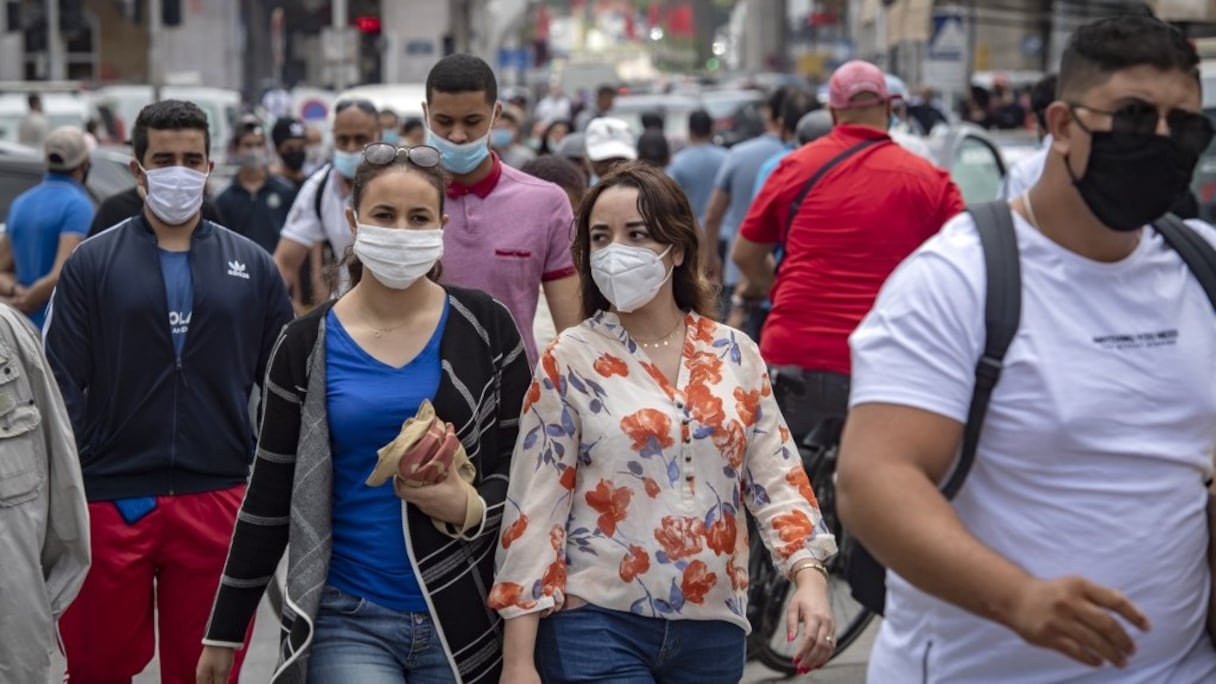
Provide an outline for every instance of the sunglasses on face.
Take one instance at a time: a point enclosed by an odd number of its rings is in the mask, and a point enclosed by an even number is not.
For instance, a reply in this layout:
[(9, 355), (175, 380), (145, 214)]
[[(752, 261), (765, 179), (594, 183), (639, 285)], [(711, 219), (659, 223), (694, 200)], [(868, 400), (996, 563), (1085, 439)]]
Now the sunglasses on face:
[[(1157, 106), (1141, 100), (1132, 100), (1113, 111), (1106, 111), (1077, 103), (1070, 103), (1069, 107), (1076, 119), (1075, 109), (1082, 109), (1098, 114), (1111, 117), (1112, 125), (1111, 132), (1141, 135), (1151, 135), (1157, 133), (1162, 114)], [(1197, 154), (1206, 150), (1216, 133), (1211, 121), (1204, 114), (1178, 109), (1171, 109), (1164, 115), (1168, 128), (1170, 138), (1185, 149)], [(1088, 132), (1092, 131), (1077, 119), (1083, 130)]]
[(401, 147), (385, 142), (376, 142), (366, 145), (363, 149), (363, 160), (372, 165), (383, 166), (394, 163), (399, 155), (404, 154), (408, 162), (420, 168), (431, 168), (439, 165), (441, 158), (439, 150), (433, 147), (424, 145)]

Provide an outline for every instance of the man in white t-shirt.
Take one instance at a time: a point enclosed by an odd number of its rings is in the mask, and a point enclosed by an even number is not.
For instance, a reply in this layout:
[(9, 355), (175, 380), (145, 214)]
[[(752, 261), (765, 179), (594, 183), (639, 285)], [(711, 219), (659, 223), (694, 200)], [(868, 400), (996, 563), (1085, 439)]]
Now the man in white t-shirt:
[[(1209, 500), (1216, 432), (1216, 314), (1195, 277), (1150, 224), (1184, 192), (1199, 153), (1213, 136), (1202, 114), (1196, 52), (1178, 31), (1149, 17), (1118, 16), (1083, 26), (1069, 39), (1060, 70), (1060, 98), (1046, 110), (1054, 140), (1043, 176), (1024, 199), (1012, 202), (1022, 273), (1022, 317), (990, 405), (974, 465), (957, 497), (947, 502), (938, 490), (956, 459), (985, 337), (986, 268), (974, 223), (966, 213), (954, 219), (903, 264), (886, 283), (872, 311), (851, 338), (854, 382), (838, 472), (838, 508), (847, 527), (888, 567), (886, 616), (870, 658), (869, 682), (980, 682), (1195, 683), (1216, 681), (1216, 650), (1205, 631), (1211, 589)], [(1216, 243), (1216, 229), (1194, 223), (1201, 237)]]
[[(332, 250), (333, 258), (340, 262), (354, 239), (344, 213), (364, 146), (381, 138), (377, 108), (367, 100), (347, 100), (336, 104), (333, 125), (334, 151), (332, 161), (315, 172), (301, 186), (280, 234), (280, 239), (274, 253), (274, 259), (290, 291), (295, 309), (300, 314), (308, 304), (326, 300), (330, 293), (321, 265), (322, 260), (314, 257), (319, 248), (327, 244)], [(300, 270), (313, 253), (310, 284), (301, 282)], [(347, 279), (344, 272), (339, 277), (339, 292)], [(311, 303), (305, 295), (309, 290), (312, 294)]]

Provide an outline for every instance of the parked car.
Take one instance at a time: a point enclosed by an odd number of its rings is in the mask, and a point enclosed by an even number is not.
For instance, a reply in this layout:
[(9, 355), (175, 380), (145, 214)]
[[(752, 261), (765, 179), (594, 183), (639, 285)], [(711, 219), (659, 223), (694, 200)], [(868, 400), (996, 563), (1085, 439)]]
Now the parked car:
[(613, 108), (605, 115), (623, 120), (628, 124), (636, 137), (641, 135), (643, 128), (641, 121), (642, 115), (649, 112), (656, 112), (664, 117), (664, 132), (667, 137), (673, 153), (683, 148), (688, 142), (688, 115), (701, 107), (699, 101), (691, 97), (669, 94), (661, 95), (622, 95), (616, 97)]
[(934, 129), (943, 131), (925, 139), (938, 165), (948, 171), (968, 205), (995, 200), (999, 198), (1008, 167), (1000, 148), (990, 135), (981, 128), (972, 124), (962, 123), (947, 129)]
[[(16, 146), (6, 146), (0, 153), (0, 234), (4, 231), (10, 206), (16, 197), (39, 183), (46, 174), (45, 163), (41, 156), (28, 148), (23, 149)], [(130, 153), (119, 149), (100, 148), (93, 153), (91, 170), (85, 186), (95, 205), (111, 195), (127, 190), (135, 185), (135, 179), (129, 168)]]
[(703, 92), (700, 97), (701, 105), (714, 121), (715, 142), (727, 147), (763, 134), (765, 130), (765, 112), (766, 96), (763, 91), (750, 89), (737, 89), (733, 90), (711, 90)]
[[(218, 163), (224, 163), (242, 101), (240, 93), (235, 90), (214, 87), (173, 85), (161, 87), (161, 99), (179, 99), (194, 102), (205, 112), (208, 118), (211, 140), (210, 157)], [(153, 101), (153, 88), (147, 85), (116, 85), (101, 87), (90, 96), (94, 105), (113, 113), (117, 139), (122, 142), (128, 142), (135, 121), (141, 109)]]

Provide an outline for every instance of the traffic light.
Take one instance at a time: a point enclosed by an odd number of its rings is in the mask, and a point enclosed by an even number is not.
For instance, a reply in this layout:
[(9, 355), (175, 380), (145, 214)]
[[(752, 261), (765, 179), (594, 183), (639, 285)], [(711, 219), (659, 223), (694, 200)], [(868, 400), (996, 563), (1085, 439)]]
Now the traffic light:
[(181, 4), (182, 0), (162, 0), (162, 25), (166, 27), (174, 27), (180, 25), (182, 21), (182, 8)]
[(355, 27), (360, 33), (372, 35), (379, 35), (381, 32), (381, 19), (377, 16), (365, 16), (356, 17), (353, 23)]

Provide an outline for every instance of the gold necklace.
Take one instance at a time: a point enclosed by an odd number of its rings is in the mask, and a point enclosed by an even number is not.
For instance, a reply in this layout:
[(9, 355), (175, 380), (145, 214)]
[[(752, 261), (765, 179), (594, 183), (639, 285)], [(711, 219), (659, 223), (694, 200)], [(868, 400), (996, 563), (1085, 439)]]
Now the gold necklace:
[(647, 341), (641, 341), (636, 338), (633, 338), (636, 343), (643, 348), (657, 348), (669, 346), (670, 341), (680, 329), (684, 321), (684, 317), (682, 315), (677, 321), (675, 326), (665, 335), (658, 339)]
[(378, 339), (383, 337), (384, 334), (389, 333), (401, 328), (410, 322), (408, 319), (392, 327), (381, 328), (377, 328), (369, 322), (368, 323), (369, 327), (373, 330), (374, 337)]

